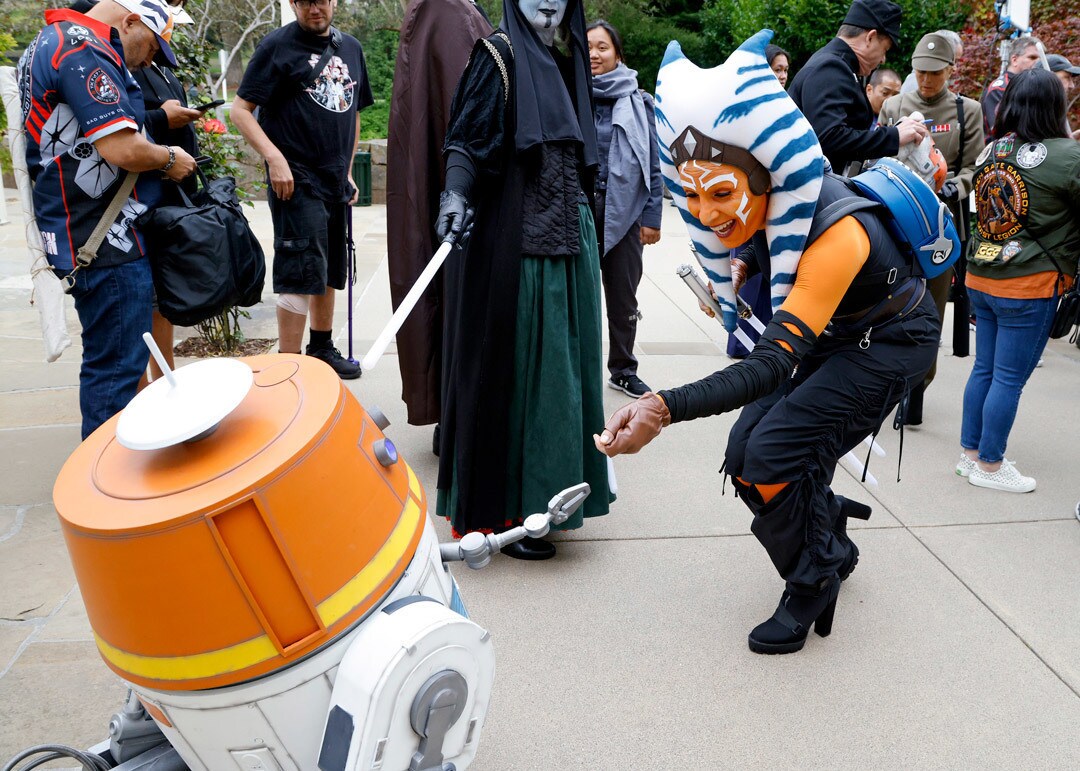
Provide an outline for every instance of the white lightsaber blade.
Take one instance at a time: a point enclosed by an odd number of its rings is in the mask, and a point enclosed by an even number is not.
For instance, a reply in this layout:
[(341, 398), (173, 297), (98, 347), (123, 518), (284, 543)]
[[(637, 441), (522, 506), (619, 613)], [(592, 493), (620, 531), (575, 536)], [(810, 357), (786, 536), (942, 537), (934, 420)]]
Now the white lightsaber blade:
[(440, 246), (393, 315), (391, 319), (375, 341), (361, 362), (362, 369), (366, 371), (373, 369), (404, 322), (445, 261), (451, 250), (453, 243), (445, 240)]

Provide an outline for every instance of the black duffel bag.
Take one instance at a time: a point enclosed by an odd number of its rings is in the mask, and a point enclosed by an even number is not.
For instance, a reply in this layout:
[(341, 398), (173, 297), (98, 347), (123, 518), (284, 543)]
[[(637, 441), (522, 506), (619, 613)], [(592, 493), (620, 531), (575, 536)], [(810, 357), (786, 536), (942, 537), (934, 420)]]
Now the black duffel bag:
[(180, 189), (183, 204), (159, 206), (141, 215), (135, 222), (147, 244), (159, 313), (176, 326), (193, 326), (221, 313), (231, 306), (250, 307), (260, 301), (265, 277), (265, 256), (241, 209), (234, 180), (231, 176), (208, 180), (199, 168), (200, 189), (190, 198)]

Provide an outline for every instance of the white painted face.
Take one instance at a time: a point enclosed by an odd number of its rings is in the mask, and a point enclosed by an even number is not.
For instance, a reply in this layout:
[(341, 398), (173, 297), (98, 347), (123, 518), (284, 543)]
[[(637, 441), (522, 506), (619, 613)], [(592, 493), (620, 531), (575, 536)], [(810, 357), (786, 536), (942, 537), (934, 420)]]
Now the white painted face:
[(524, 16), (535, 29), (543, 42), (547, 45), (553, 45), (556, 31), (563, 19), (568, 5), (568, 0), (518, 0), (520, 9)]

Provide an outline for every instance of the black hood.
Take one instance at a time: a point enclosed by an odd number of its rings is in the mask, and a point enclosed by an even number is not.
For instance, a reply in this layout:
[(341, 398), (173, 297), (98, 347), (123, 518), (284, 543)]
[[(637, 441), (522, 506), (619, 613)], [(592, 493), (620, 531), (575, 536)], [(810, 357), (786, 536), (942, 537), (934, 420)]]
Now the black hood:
[(515, 146), (521, 152), (544, 142), (571, 141), (581, 143), (583, 160), (586, 166), (594, 166), (598, 164), (591, 92), (591, 73), (582, 0), (570, 0), (560, 30), (565, 35), (571, 56), (572, 80), (563, 87), (563, 76), (550, 51), (521, 12), (517, 0), (503, 0), (503, 20), (500, 27), (510, 38), (514, 52)]

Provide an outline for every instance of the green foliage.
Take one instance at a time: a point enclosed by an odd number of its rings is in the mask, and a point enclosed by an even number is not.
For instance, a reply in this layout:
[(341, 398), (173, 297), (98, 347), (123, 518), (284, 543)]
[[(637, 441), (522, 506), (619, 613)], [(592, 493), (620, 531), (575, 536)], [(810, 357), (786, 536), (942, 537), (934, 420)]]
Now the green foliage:
[(6, 31), (0, 31), (0, 64), (8, 64), (15, 61), (15, 57), (11, 56), (18, 45), (14, 36)]
[(227, 354), (234, 354), (247, 339), (240, 326), (240, 318), (251, 319), (250, 313), (241, 307), (234, 306), (226, 309), (221, 313), (195, 326), (201, 338), (215, 351)]
[(400, 22), (400, 5), (394, 0), (392, 7), (358, 0), (350, 5), (339, 4), (334, 23), (343, 31), (356, 37), (363, 47), (369, 80), (375, 103), (361, 113), (361, 140), (387, 137), (389, 113), (397, 54)]
[[(834, 37), (850, 5), (850, 0), (708, 0), (701, 14), (701, 22), (707, 42), (716, 47), (715, 57), (721, 61), (744, 40), (764, 27), (776, 32), (773, 42), (790, 52), (794, 70), (803, 64), (811, 54)], [(911, 53), (922, 35), (937, 29), (961, 29), (972, 4), (971, 0), (897, 0), (905, 12), (901, 43), (889, 53), (890, 66), (905, 75), (909, 70)]]
[(211, 81), (211, 62), (217, 61), (217, 48), (205, 38), (199, 39), (189, 31), (188, 25), (176, 25), (170, 45), (178, 61), (178, 67), (173, 70), (176, 76), (185, 87), (194, 85), (201, 100), (205, 101), (210, 99), (207, 83)]
[[(617, 2), (613, 0), (600, 0), (586, 4), (586, 17), (589, 22), (602, 17), (616, 28), (622, 38), (626, 65), (638, 71), (638, 80), (641, 87), (650, 92), (655, 89), (655, 78), (667, 46), (671, 40), (678, 40), (686, 54), (695, 61), (705, 66), (716, 63), (712, 48), (702, 34), (679, 26), (671, 18), (651, 16), (648, 4), (643, 0), (636, 2)], [(686, 20), (696, 28), (695, 14), (681, 5), (674, 16)]]
[[(9, 63), (8, 59), (3, 52), (8, 52), (16, 47), (16, 41), (13, 35), (6, 32), (0, 31), (0, 65), (4, 65)], [(0, 168), (11, 169), (11, 164), (10, 153), (6, 139), (6, 136), (2, 136), (2, 144), (0, 144)], [(7, 119), (5, 106), (0, 101), (0, 126), (7, 127)]]
[(2, 48), (10, 54), (13, 48), (18, 54), (31, 42), (44, 25), (43, 13), (45, 9), (60, 7), (69, 4), (58, 0), (1, 0), (0, 5), (0, 29), (11, 36), (15, 42), (12, 46)]

